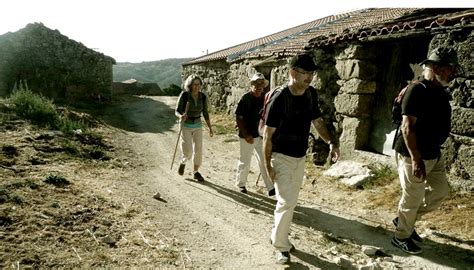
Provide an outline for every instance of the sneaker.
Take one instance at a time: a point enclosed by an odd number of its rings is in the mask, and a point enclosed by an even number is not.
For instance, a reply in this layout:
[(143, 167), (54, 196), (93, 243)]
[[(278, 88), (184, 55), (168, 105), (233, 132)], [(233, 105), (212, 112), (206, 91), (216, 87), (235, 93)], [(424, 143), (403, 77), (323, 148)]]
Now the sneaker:
[(285, 264), (290, 262), (290, 253), (287, 251), (277, 251), (276, 256), (276, 262), (279, 264)]
[[(417, 230), (414, 230), (410, 237), (413, 240), (421, 243), (423, 240), (418, 234), (416, 231)], [(397, 227), (398, 227), (398, 217), (396, 217), (396, 218), (392, 220), (393, 224)]]
[(194, 175), (194, 179), (195, 179), (199, 182), (203, 182), (204, 180), (204, 179), (200, 173), (199, 172), (195, 172)]
[(268, 196), (275, 196), (275, 189), (274, 188), (268, 191)]
[(247, 190), (245, 186), (243, 187), (239, 187), (241, 193), (247, 194)]
[(178, 171), (179, 176), (180, 175), (183, 175), (184, 174), (185, 164), (180, 164)]
[(391, 243), (395, 246), (399, 248), (405, 252), (411, 254), (420, 254), (422, 251), (422, 249), (415, 244), (411, 238), (403, 239), (399, 239), (395, 237), (393, 237), (391, 241)]

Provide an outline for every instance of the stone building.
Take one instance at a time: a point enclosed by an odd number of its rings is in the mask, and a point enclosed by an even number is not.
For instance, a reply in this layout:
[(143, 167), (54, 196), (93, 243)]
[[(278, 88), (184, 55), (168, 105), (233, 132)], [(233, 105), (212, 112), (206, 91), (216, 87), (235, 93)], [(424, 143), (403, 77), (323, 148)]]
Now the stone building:
[(112, 95), (142, 95), (159, 96), (165, 94), (161, 89), (157, 83), (146, 83), (140, 82), (135, 79), (131, 78), (131, 79), (120, 82), (113, 82), (112, 87)]
[(474, 174), (473, 152), (474, 148), (474, 67), (472, 63), (474, 47), (473, 43), (474, 9), (390, 8), (370, 8), (326, 17), (251, 41), (199, 57), (183, 64), (183, 78), (194, 72), (204, 79), (204, 88), (212, 105), (218, 109), (231, 113), (241, 95), (248, 90), (250, 75), (258, 71), (270, 79), (270, 88), (286, 83), (288, 71), (286, 65), (289, 57), (303, 51), (311, 51), (323, 70), (317, 72), (312, 83), (318, 91), (321, 101), (320, 105), (327, 120), (339, 136), (341, 150), (345, 158), (362, 159), (369, 157), (387, 157), (394, 154), (391, 145), (395, 130), (391, 120), (391, 105), (396, 94), (409, 81), (421, 76), (421, 67), (417, 64), (424, 60), (432, 49), (440, 45), (454, 46), (457, 50), (463, 72), (450, 87), (452, 95), (452, 134), (443, 147), (452, 183), (458, 187), (474, 187), (471, 178)]
[(114, 59), (86, 47), (81, 43), (74, 41), (63, 35), (57, 30), (52, 30), (46, 27), (41, 23), (30, 24), (16, 32), (10, 32), (0, 36), (0, 96), (7, 96), (20, 82), (27, 85), (29, 89), (54, 99), (63, 99), (71, 101), (79, 98), (92, 99), (107, 99), (111, 96), (112, 74), (112, 66), (116, 63)]

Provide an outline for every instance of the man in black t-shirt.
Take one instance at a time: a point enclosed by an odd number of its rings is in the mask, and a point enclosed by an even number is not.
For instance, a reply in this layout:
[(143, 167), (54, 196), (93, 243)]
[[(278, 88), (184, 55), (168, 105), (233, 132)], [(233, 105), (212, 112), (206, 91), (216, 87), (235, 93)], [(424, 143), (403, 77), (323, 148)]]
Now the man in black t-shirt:
[(258, 132), (258, 126), (260, 118), (260, 111), (262, 110), (264, 99), (264, 89), (268, 86), (269, 82), (265, 79), (264, 75), (260, 73), (255, 73), (250, 80), (251, 89), (241, 97), (236, 109), (236, 120), (239, 132), (240, 152), (239, 160), (237, 166), (237, 173), (235, 181), (235, 185), (239, 188), (242, 193), (247, 193), (246, 185), (249, 172), (252, 154), (254, 154), (259, 166), (261, 175), (270, 196), (274, 196), (275, 192), (273, 184), (269, 178), (263, 162), (262, 139)]
[(274, 224), (271, 235), (271, 242), (277, 250), (277, 263), (283, 264), (289, 262), (290, 258), (289, 252), (293, 251), (294, 247), (289, 240), (289, 231), (302, 182), (304, 174), (305, 160), (311, 122), (322, 139), (330, 145), (330, 152), (332, 160), (336, 162), (339, 157), (339, 150), (334, 137), (329, 131), (322, 117), (318, 104), (317, 92), (310, 86), (314, 73), (319, 67), (315, 64), (311, 55), (304, 54), (293, 57), (290, 61), (289, 70), (289, 82), (281, 91), (279, 95), (273, 95), (265, 125), (263, 147), (266, 168), (269, 176), (275, 184), (277, 202), (274, 214)]
[(401, 104), (402, 114), (401, 135), (396, 138), (395, 145), (395, 153), (402, 193), (398, 208), (398, 216), (392, 221), (397, 228), (391, 243), (409, 254), (419, 254), (423, 250), (413, 242), (422, 242), (421, 238), (414, 229), (416, 221), (423, 215), (436, 209), (447, 194), (449, 190), (443, 157), (441, 155), (441, 146), (449, 136), (451, 125), (451, 109), (449, 101), (449, 95), (445, 89), (450, 81), (454, 78), (458, 61), (456, 53), (453, 49), (445, 48), (437, 48), (430, 54), (429, 58), (422, 62), (423, 68), (423, 80), (408, 87)]

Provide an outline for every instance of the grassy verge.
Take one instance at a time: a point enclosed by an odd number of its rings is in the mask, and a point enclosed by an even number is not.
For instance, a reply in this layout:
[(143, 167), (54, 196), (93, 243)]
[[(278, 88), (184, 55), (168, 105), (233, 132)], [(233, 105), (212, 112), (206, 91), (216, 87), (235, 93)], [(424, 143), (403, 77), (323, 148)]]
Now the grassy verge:
[(211, 111), (210, 116), (216, 135), (221, 135), (236, 134), (237, 130), (235, 120), (233, 116), (223, 112), (212, 112)]
[(29, 120), (34, 124), (38, 126), (59, 130), (66, 133), (72, 133), (76, 130), (80, 129), (83, 131), (87, 130), (87, 126), (84, 122), (70, 119), (65, 115), (58, 113), (56, 107), (52, 101), (43, 96), (34, 93), (27, 89), (21, 89), (10, 94), (8, 101), (13, 105), (12, 109), (21, 118)]

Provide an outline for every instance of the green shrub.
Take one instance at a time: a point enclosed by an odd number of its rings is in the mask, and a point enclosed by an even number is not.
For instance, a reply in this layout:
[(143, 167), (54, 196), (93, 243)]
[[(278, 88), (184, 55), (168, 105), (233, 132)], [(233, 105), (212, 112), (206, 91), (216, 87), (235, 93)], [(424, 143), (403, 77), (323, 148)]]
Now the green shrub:
[(169, 96), (179, 96), (182, 90), (179, 86), (175, 84), (172, 84), (168, 87), (163, 89), (164, 95)]
[(398, 176), (397, 172), (388, 165), (380, 164), (373, 164), (368, 166), (372, 171), (373, 175), (370, 180), (366, 182), (362, 185), (363, 189), (371, 189), (387, 185), (392, 182), (396, 180)]
[(56, 125), (56, 129), (57, 128), (65, 133), (72, 134), (74, 130), (76, 130), (80, 129), (84, 131), (85, 130), (88, 128), (87, 125), (80, 121), (77, 121), (69, 119), (63, 116), (60, 116), (57, 121)]
[(65, 133), (71, 134), (75, 130), (80, 129), (84, 131), (88, 128), (87, 125), (80, 121), (71, 120), (65, 116), (59, 114), (56, 110), (56, 108), (52, 101), (43, 96), (34, 93), (28, 89), (20, 89), (20, 90), (13, 92), (9, 99), (12, 104), (14, 104), (14, 110), (17, 115), (21, 117), (29, 120), (33, 123), (40, 126), (61, 130)]
[(55, 127), (58, 120), (59, 116), (52, 101), (42, 96), (38, 95), (34, 93), (28, 89), (21, 89), (12, 93), (9, 99), (14, 105), (14, 110), (18, 116), (22, 117), (29, 120), (38, 125), (43, 126)]

